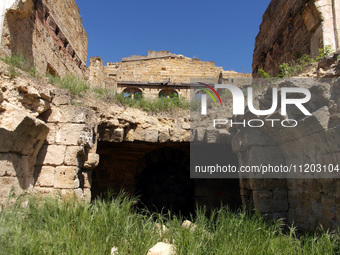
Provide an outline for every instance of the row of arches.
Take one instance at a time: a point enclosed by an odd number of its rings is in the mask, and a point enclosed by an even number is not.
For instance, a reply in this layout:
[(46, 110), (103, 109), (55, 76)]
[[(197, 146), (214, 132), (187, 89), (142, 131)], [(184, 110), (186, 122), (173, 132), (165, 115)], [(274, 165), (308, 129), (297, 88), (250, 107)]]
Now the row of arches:
[[(143, 97), (143, 93), (141, 89), (134, 87), (130, 88), (125, 88), (122, 93), (124, 97), (134, 99), (140, 99)], [(158, 93), (158, 97), (161, 98), (178, 98), (179, 95), (177, 91), (174, 89), (167, 88), (162, 90)]]

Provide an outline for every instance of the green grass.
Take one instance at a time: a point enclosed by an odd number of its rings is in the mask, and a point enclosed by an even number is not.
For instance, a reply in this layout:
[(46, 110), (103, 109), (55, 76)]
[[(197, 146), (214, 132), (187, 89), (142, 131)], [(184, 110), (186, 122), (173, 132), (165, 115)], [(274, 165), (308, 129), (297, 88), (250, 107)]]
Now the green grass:
[(10, 57), (6, 56), (5, 57), (1, 57), (0, 60), (8, 64), (8, 71), (10, 79), (12, 79), (18, 76), (20, 72), (17, 72), (17, 68), (29, 73), (31, 76), (36, 78), (40, 75), (39, 74), (34, 66), (28, 61), (27, 60), (22, 53), (18, 53), (20, 54), (14, 54)]
[[(149, 248), (161, 241), (170, 240), (177, 248), (177, 254), (214, 254), (218, 255), (235, 254), (336, 254), (340, 251), (338, 236), (324, 231), (318, 234), (308, 235), (297, 237), (294, 228), (286, 233), (282, 232), (282, 221), (277, 221), (270, 224), (258, 215), (242, 211), (234, 213), (223, 207), (211, 213), (211, 217), (207, 218), (204, 210), (197, 210), (197, 216), (192, 220), (198, 227), (193, 231), (181, 227), (183, 219), (177, 216), (143, 213), (139, 213), (134, 209), (137, 201), (120, 194), (116, 199), (109, 201), (96, 200), (92, 204), (73, 200), (63, 201), (52, 199), (30, 198), (26, 209), (21, 206), (23, 200), (19, 199), (15, 205), (5, 207), (0, 213), (0, 254), (73, 254), (110, 254), (110, 250), (114, 246), (118, 248), (119, 254), (136, 255), (146, 254)], [(159, 231), (155, 226), (155, 222), (165, 224), (168, 229), (161, 237)]]
[(62, 78), (55, 76), (48, 75), (49, 81), (50, 83), (54, 85), (62, 88), (67, 89), (73, 94), (82, 97), (90, 90), (90, 87), (86, 81), (73, 75), (68, 75)]

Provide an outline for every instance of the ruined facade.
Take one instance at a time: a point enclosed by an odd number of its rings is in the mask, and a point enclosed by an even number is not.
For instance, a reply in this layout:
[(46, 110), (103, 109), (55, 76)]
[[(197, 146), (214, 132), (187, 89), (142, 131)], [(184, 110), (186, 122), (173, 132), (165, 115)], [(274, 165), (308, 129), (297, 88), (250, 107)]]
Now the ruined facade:
[[(339, 179), (254, 179), (241, 177), (233, 180), (211, 180), (205, 179), (189, 180), (189, 143), (193, 142), (209, 151), (223, 140), (227, 145), (227, 154), (231, 163), (237, 165), (278, 164), (339, 164), (340, 86), (339, 80), (340, 66), (338, 55), (334, 54), (318, 64), (316, 73), (334, 79), (328, 83), (295, 81), (294, 85), (308, 87), (314, 96), (307, 107), (314, 115), (299, 119), (299, 128), (285, 130), (271, 128), (227, 130), (197, 127), (191, 130), (189, 112), (183, 111), (176, 116), (151, 115), (136, 109), (131, 109), (99, 102), (88, 102), (88, 107), (72, 106), (70, 93), (47, 84), (38, 84), (30, 78), (20, 77), (11, 80), (5, 75), (7, 67), (0, 62), (0, 204), (6, 203), (11, 190), (16, 195), (29, 191), (45, 194), (75, 195), (79, 198), (88, 200), (105, 194), (108, 188), (118, 193), (122, 188), (132, 194), (142, 195), (141, 199), (145, 205), (190, 213), (196, 204), (211, 208), (218, 207), (221, 201), (236, 208), (242, 204), (255, 209), (272, 218), (284, 217), (304, 229), (312, 229), (320, 224), (333, 228), (340, 226), (340, 200)], [(212, 62), (205, 62), (164, 51), (158, 52), (150, 51), (147, 56), (132, 56), (116, 63), (108, 63), (105, 67), (99, 57), (91, 58), (89, 69), (85, 71), (87, 40), (75, 2), (71, 0), (63, 1), (19, 1), (7, 0), (0, 3), (2, 14), (0, 22), (2, 50), (14, 53), (22, 52), (40, 71), (62, 76), (70, 73), (87, 76), (94, 86), (112, 88), (119, 92), (134, 94), (141, 93), (146, 97), (155, 98), (172, 93), (188, 98), (191, 79), (208, 79), (223, 83), (234, 82), (233, 78), (250, 76), (223, 70)], [(338, 30), (338, 1), (281, 1), (273, 0), (265, 14), (254, 52), (254, 74), (261, 67), (273, 74), (277, 71), (275, 63), (287, 62), (298, 54), (317, 54), (319, 48), (329, 44), (335, 49), (339, 49)], [(265, 87), (257, 99), (257, 106), (266, 107), (272, 98)], [(292, 86), (284, 81), (276, 87)], [(283, 118), (277, 114), (272, 118)]]
[(319, 55), (319, 49), (325, 48), (326, 46), (330, 46), (332, 50), (336, 50), (340, 49), (340, 5), (339, 1), (327, 0), (312, 0), (308, 1), (302, 0), (292, 0), (286, 1), (272, 0), (263, 16), (263, 20), (260, 27), (260, 31), (256, 38), (255, 47), (253, 58), (253, 75), (258, 76), (258, 70), (262, 68), (271, 75), (275, 76), (279, 70), (279, 66), (283, 63), (295, 60), (305, 54), (311, 55), (313, 57)]
[(64, 76), (70, 73), (78, 76), (83, 77), (85, 73), (88, 41), (87, 34), (83, 27), (78, 8), (74, 0), (68, 0), (64, 1), (58, 0), (49, 1), (41, 0), (7, 0), (0, 3), (1, 16), (0, 23), (1, 49), (8, 54), (23, 54), (25, 58), (43, 74), (49, 73), (55, 76)]
[(99, 57), (90, 57), (89, 78), (90, 83), (96, 86), (109, 88), (113, 88), (119, 93), (130, 93), (132, 94), (139, 93), (149, 98), (157, 98), (161, 95), (168, 96), (173, 93), (188, 99), (190, 98), (190, 85), (196, 80), (209, 80), (217, 84), (222, 77), (249, 77), (249, 74), (242, 74), (231, 71), (225, 71), (220, 67), (216, 67), (213, 61), (208, 62), (197, 59), (193, 59), (179, 55), (174, 54), (167, 51), (149, 51), (147, 56), (134, 56), (123, 58), (121, 62), (114, 63), (108, 62), (106, 66), (103, 65), (103, 60)]

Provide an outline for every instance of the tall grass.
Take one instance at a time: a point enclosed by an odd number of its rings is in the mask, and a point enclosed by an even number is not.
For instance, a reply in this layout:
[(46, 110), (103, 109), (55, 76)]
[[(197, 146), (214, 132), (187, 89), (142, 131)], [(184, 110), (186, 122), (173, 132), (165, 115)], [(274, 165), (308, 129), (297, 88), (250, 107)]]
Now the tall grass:
[(32, 77), (36, 78), (40, 75), (39, 74), (37, 70), (33, 64), (28, 61), (22, 53), (17, 53), (19, 54), (14, 54), (10, 56), (1, 57), (0, 60), (4, 62), (8, 65), (8, 73), (11, 80), (19, 75), (19, 72), (15, 69), (20, 69), (24, 71), (29, 73)]
[[(139, 255), (147, 253), (148, 249), (158, 242), (167, 240), (176, 245), (176, 254), (222, 254), (336, 254), (340, 251), (338, 235), (323, 232), (319, 234), (307, 235), (297, 238), (294, 229), (284, 233), (281, 220), (269, 224), (262, 217), (243, 211), (234, 214), (226, 208), (222, 208), (211, 213), (208, 219), (204, 210), (197, 210), (197, 215), (193, 220), (198, 227), (194, 230), (186, 229), (181, 226), (183, 218), (170, 214), (164, 216), (159, 214), (138, 213), (134, 208), (137, 200), (121, 195), (110, 201), (97, 200), (91, 203), (72, 201), (60, 201), (53, 199), (44, 199), (30, 198), (27, 208), (22, 208), (20, 199), (15, 205), (4, 208), (0, 213), (0, 254), (110, 254), (110, 250), (114, 246), (118, 248), (119, 254)], [(155, 226), (155, 222), (165, 224), (168, 230), (160, 235), (159, 230)]]
[(54, 85), (62, 88), (67, 89), (73, 94), (82, 97), (90, 90), (90, 87), (86, 81), (81, 78), (78, 77), (73, 75), (68, 75), (64, 77), (61, 78), (57, 76), (48, 75), (49, 81), (50, 83)]

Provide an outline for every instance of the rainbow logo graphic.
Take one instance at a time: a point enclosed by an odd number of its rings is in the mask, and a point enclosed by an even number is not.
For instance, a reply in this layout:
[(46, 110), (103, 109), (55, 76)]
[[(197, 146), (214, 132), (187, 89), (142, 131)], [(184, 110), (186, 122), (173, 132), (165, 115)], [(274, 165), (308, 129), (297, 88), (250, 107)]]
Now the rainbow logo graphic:
[(216, 106), (217, 106), (217, 103), (214, 97), (210, 91), (207, 89), (210, 89), (217, 97), (218, 98), (221, 105), (222, 106), (223, 106), (222, 101), (219, 95), (215, 89), (211, 86), (207, 84), (201, 82), (197, 82), (200, 84), (205, 86), (207, 88), (201, 88), (203, 87), (198, 88), (200, 89), (208, 94), (213, 100)]

